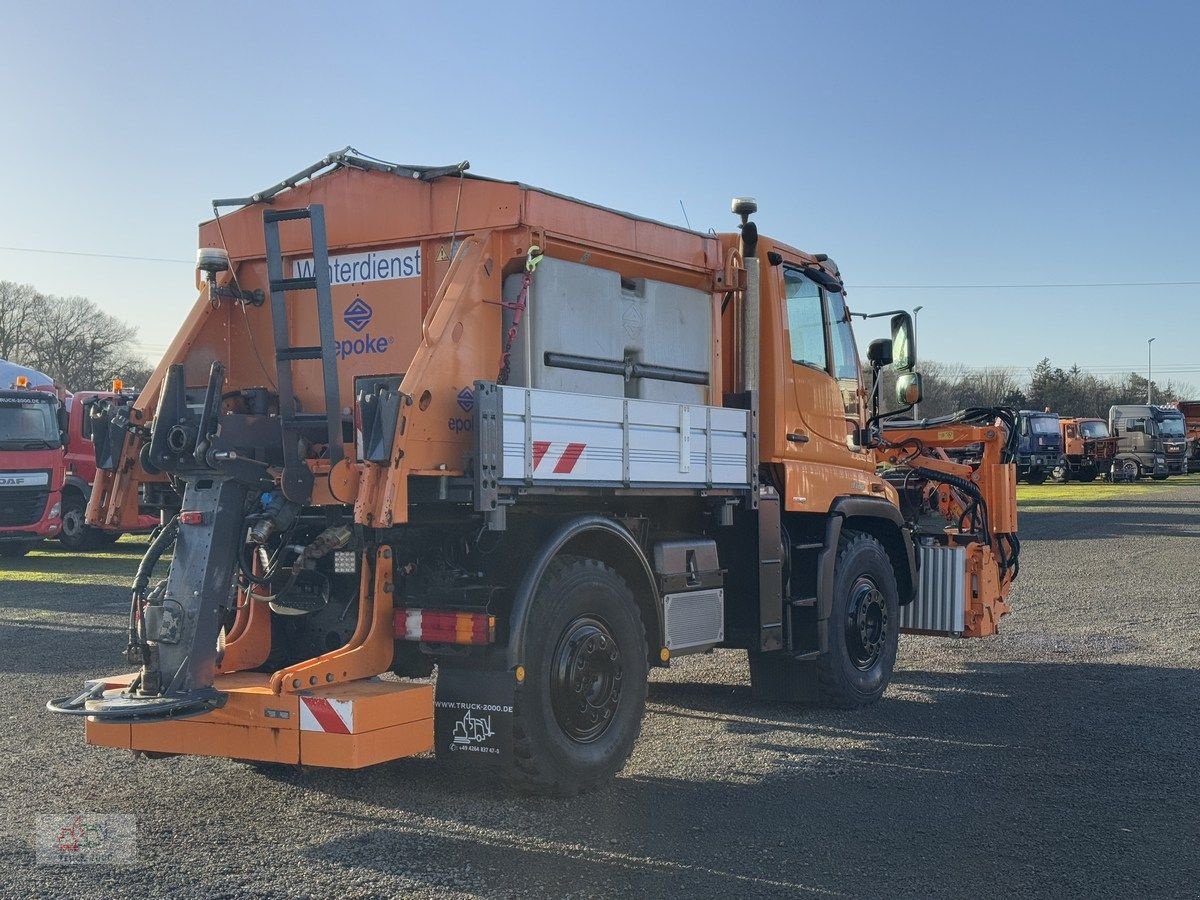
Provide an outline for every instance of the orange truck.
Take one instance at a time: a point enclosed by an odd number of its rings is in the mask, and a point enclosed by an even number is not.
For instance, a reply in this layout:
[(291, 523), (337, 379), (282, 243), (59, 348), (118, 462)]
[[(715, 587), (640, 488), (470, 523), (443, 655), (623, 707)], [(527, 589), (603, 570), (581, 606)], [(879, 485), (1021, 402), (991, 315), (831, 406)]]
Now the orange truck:
[[(835, 263), (758, 234), (752, 200), (735, 201), (737, 232), (702, 235), (524, 185), (468, 175), (466, 164), (436, 168), (387, 165), (343, 150), (262, 193), (213, 204), (237, 209), (200, 226), (197, 302), (138, 402), (106, 419), (108, 452), (87, 513), (95, 526), (127, 528), (137, 513), (140, 485), (170, 478), (181, 498), (147, 552), (132, 588), (125, 675), (97, 678), (49, 709), (85, 718), (88, 743), (145, 752), (354, 768), (427, 751), (468, 766), (493, 766), (530, 790), (568, 795), (602, 784), (624, 766), (641, 728), (650, 669), (721, 647), (747, 651), (755, 696), (854, 707), (878, 700), (891, 680), (900, 631), (978, 637), (995, 633), (1018, 568), (1011, 410), (977, 409), (921, 423), (897, 418), (921, 398), (910, 315), (886, 312), (893, 337), (872, 342), (864, 373)], [(879, 375), (889, 365), (899, 372), (896, 415), (880, 412)], [(953, 462), (947, 450), (981, 443), (975, 464)], [(173, 546), (169, 573), (157, 581), (155, 564)]]
[(1100, 475), (1110, 470), (1116, 457), (1119, 439), (1111, 436), (1106, 421), (1096, 418), (1063, 418), (1060, 422), (1063, 444), (1063, 456), (1051, 472), (1056, 481), (1065, 482), (1073, 479), (1085, 482), (1092, 482)]

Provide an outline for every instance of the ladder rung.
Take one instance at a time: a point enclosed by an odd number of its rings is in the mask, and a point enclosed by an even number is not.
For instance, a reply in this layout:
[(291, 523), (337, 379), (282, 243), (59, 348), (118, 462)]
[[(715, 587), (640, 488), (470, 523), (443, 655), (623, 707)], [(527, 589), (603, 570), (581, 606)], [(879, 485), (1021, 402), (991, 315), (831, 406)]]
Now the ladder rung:
[(270, 289), (272, 293), (306, 290), (315, 290), (317, 286), (316, 279), (312, 277), (306, 278), (287, 278), (269, 282)]
[(817, 598), (813, 597), (807, 597), (805, 598), (799, 598), (790, 600), (789, 602), (792, 607), (799, 608), (811, 608), (816, 606), (817, 602)]
[(793, 549), (802, 551), (815, 550), (819, 550), (824, 548), (824, 543), (820, 542), (809, 542), (805, 543), (801, 543), (793, 545)]
[(312, 360), (321, 359), (323, 355), (321, 346), (298, 346), (277, 349), (276, 360), (280, 362), (286, 361), (303, 360)]
[(284, 428), (290, 428), (317, 425), (324, 427), (328, 421), (326, 415), (322, 413), (299, 413), (292, 416), (283, 418), (283, 424)]
[(312, 217), (308, 208), (301, 208), (299, 209), (284, 209), (276, 210), (268, 209), (263, 211), (263, 219), (264, 223), (278, 222), (283, 221), (305, 219)]

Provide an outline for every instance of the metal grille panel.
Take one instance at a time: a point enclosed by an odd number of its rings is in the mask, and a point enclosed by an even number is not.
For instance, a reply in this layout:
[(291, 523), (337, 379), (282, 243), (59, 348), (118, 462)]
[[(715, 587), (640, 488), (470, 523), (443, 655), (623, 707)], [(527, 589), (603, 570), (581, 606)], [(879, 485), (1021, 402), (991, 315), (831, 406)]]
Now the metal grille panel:
[(674, 653), (683, 650), (711, 647), (724, 640), (723, 589), (711, 589), (663, 595), (666, 647)]
[(962, 547), (922, 546), (918, 547), (920, 569), (918, 596), (912, 603), (901, 608), (900, 617), (902, 630), (953, 635), (959, 635), (965, 630), (965, 598), (966, 594), (965, 575), (966, 550)]
[(0, 526), (20, 526), (34, 524), (40, 520), (46, 505), (48, 494), (45, 490), (0, 490)]

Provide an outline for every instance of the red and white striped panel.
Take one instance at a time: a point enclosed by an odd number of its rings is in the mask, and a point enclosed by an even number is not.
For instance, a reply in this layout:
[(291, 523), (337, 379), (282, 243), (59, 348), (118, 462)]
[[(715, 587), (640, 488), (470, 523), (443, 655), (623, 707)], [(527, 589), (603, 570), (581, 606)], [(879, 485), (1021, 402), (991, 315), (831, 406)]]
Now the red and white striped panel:
[(353, 723), (353, 701), (322, 698), (300, 695), (300, 730), (340, 734), (350, 734), (354, 732)]
[(587, 447), (586, 443), (569, 442), (531, 441), (533, 470), (534, 475), (583, 475), (586, 471), (586, 460), (584, 456)]

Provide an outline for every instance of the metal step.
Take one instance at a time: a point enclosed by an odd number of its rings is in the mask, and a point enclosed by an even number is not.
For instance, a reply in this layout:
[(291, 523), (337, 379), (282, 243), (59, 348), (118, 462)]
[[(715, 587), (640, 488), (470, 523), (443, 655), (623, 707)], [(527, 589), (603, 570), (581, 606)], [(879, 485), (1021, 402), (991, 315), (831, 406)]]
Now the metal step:
[(276, 361), (311, 360), (321, 359), (323, 355), (323, 348), (319, 346), (298, 346), (278, 349), (276, 353)]
[(294, 209), (266, 209), (263, 213), (263, 218), (264, 224), (285, 221), (307, 219), (312, 218), (308, 208), (296, 208)]

